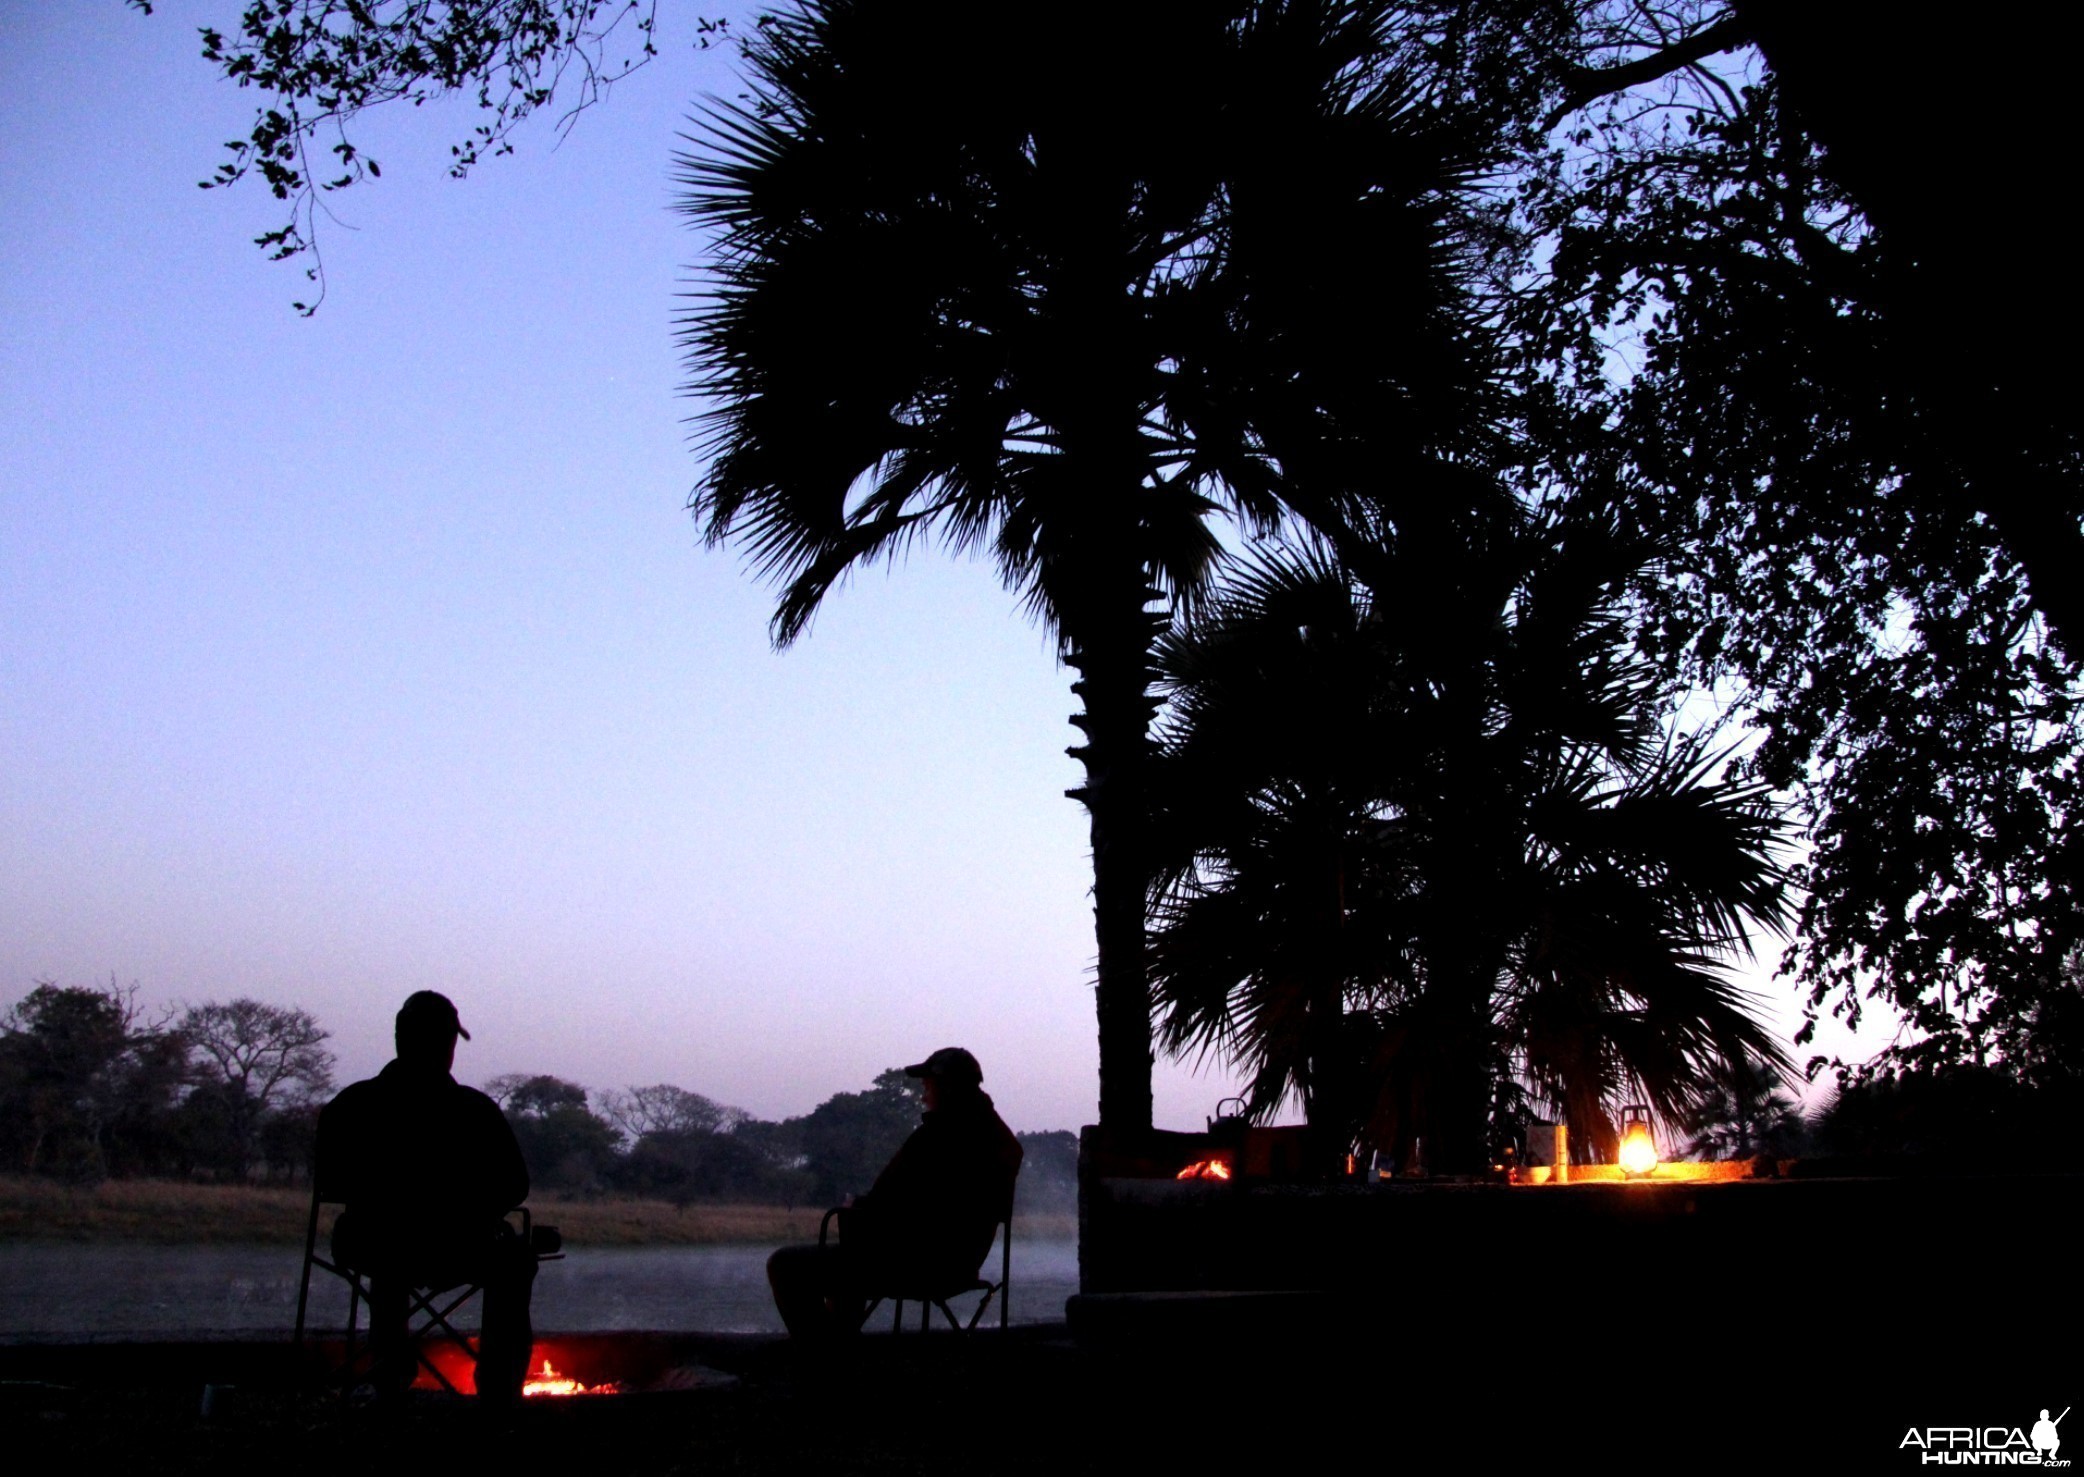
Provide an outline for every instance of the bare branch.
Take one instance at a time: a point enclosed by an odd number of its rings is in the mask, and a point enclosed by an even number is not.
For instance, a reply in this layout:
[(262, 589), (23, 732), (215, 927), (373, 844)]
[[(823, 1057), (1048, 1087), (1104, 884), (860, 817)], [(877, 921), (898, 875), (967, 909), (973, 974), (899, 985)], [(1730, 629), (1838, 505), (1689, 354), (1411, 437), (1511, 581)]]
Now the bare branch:
[(1545, 127), (1553, 128), (1565, 117), (1598, 97), (1616, 94), (1694, 65), (1709, 56), (1741, 47), (1751, 42), (1749, 29), (1733, 14), (1713, 23), (1701, 31), (1626, 62), (1596, 68), (1572, 67), (1566, 73), (1564, 97), (1547, 119)]

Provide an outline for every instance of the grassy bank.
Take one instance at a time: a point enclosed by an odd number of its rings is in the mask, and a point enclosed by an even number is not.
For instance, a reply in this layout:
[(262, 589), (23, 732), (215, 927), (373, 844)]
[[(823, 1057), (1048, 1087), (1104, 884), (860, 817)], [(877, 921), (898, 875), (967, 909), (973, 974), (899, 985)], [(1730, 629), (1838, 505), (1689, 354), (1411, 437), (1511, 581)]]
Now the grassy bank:
[[(158, 1243), (302, 1243), (309, 1207), (309, 1189), (206, 1185), (150, 1180), (113, 1180), (80, 1189), (34, 1178), (0, 1177), (0, 1240)], [(691, 1205), (683, 1210), (663, 1201), (608, 1197), (581, 1201), (540, 1195), (529, 1202), (537, 1221), (558, 1226), (572, 1247), (651, 1246), (772, 1243), (815, 1239), (822, 1208), (757, 1205)], [(1076, 1233), (1074, 1214), (1023, 1216), (1018, 1224), (1022, 1236), (1070, 1237)], [(330, 1230), (330, 1209), (320, 1231)]]

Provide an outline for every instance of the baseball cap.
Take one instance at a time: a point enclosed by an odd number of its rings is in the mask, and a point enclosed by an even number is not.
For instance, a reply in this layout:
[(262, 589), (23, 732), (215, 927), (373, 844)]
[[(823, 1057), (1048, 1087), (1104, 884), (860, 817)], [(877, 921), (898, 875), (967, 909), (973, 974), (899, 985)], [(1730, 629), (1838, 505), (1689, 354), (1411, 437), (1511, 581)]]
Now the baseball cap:
[(402, 1005), (396, 1017), (396, 1028), (401, 1037), (438, 1031), (451, 1031), (465, 1040), (471, 1039), (470, 1034), (462, 1025), (456, 1007), (446, 996), (432, 990), (423, 990), (410, 995)]
[(982, 1072), (977, 1059), (965, 1049), (951, 1046), (938, 1049), (922, 1062), (903, 1068), (905, 1075), (912, 1077), (933, 1077), (939, 1079), (981, 1084)]

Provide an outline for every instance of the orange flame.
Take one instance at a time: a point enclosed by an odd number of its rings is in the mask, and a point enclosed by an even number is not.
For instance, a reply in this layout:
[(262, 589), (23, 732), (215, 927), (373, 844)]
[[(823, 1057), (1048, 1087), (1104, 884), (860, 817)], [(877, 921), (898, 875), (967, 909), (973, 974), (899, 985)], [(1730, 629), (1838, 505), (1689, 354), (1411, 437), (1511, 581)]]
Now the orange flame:
[(574, 1379), (559, 1375), (546, 1357), (539, 1373), (525, 1381), (522, 1391), (523, 1397), (583, 1395), (613, 1393), (617, 1387), (610, 1384), (589, 1387)]
[(1177, 1173), (1176, 1178), (1180, 1180), (1200, 1179), (1227, 1180), (1233, 1176), (1229, 1162), (1220, 1158), (1197, 1161)]

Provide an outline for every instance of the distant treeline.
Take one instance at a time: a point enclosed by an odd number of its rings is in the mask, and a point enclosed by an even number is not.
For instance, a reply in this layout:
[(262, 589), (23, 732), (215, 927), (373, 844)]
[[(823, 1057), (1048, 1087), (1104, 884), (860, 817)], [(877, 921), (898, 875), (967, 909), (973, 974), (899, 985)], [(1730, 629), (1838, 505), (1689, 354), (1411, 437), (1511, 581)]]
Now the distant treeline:
[(149, 1017), (138, 1005), (135, 987), (64, 987), (45, 981), (0, 1017), (0, 1150), (7, 1168), (79, 1182), (114, 1176), (167, 1176), (216, 1179), (287, 1178), (307, 1168), (317, 1110), (331, 1093), (334, 1056), (322, 1045), (328, 1035), (308, 1012), (246, 1000), (202, 1004)]
[[(806, 1115), (773, 1122), (670, 1084), (601, 1092), (596, 1104), (585, 1087), (552, 1076), (516, 1074), (495, 1078), (485, 1087), (506, 1110), (538, 1186), (577, 1193), (612, 1190), (686, 1204), (701, 1201), (837, 1204), (845, 1195), (864, 1191), (918, 1123), (923, 1106), (917, 1083), (895, 1068), (883, 1071), (866, 1091), (835, 1093)], [(1032, 1210), (1075, 1205), (1076, 1137), (1066, 1130), (1018, 1135), (1026, 1153), (1019, 1185), (1021, 1205)]]
[[(61, 986), (45, 980), (0, 1017), (0, 1169), (80, 1182), (127, 1176), (293, 1184), (309, 1180), (317, 1114), (335, 1087), (327, 1034), (309, 1012), (242, 999), (146, 1015), (131, 988)], [(864, 1091), (835, 1094), (806, 1115), (772, 1123), (672, 1084), (600, 1092), (548, 1075), (509, 1074), (484, 1085), (508, 1113), (538, 1189), (585, 1195), (616, 1191), (674, 1201), (830, 1204), (865, 1189), (920, 1118), (917, 1085), (892, 1068)], [(1027, 1155), (1020, 1181), (1021, 1204), (1034, 1210), (1075, 1204), (1076, 1137), (1056, 1131), (1020, 1135)]]

